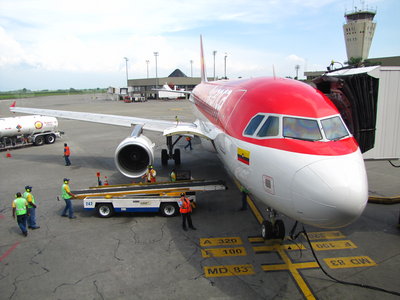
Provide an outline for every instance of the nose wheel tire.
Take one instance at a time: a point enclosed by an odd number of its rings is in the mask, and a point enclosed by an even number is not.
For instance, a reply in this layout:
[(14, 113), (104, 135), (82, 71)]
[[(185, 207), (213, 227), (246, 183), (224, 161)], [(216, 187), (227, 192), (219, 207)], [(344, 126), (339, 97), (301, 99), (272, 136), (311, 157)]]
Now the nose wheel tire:
[(284, 222), (281, 220), (276, 220), (274, 225), (269, 221), (264, 221), (261, 225), (261, 235), (264, 240), (276, 239), (280, 239), (283, 240), (285, 236), (285, 229)]
[(274, 234), (275, 238), (277, 238), (283, 240), (285, 236), (285, 229), (284, 222), (281, 220), (276, 220), (275, 224), (274, 225)]
[(264, 240), (272, 239), (273, 237), (273, 226), (271, 222), (269, 221), (264, 221), (261, 225), (261, 235)]

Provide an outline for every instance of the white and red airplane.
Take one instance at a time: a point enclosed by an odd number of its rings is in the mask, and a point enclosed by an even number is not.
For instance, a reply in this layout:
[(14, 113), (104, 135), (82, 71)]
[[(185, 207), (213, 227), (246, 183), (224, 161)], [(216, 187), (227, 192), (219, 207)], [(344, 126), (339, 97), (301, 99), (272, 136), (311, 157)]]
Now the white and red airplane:
[(116, 168), (124, 175), (132, 178), (143, 175), (148, 165), (154, 162), (154, 144), (142, 134), (143, 130), (162, 132), (167, 138), (168, 149), (163, 149), (161, 155), (163, 165), (167, 164), (168, 159), (174, 159), (176, 164), (180, 164), (180, 150), (175, 148), (171, 136), (194, 135), (202, 138), (202, 143), (216, 151), (225, 167), (240, 184), (247, 188), (255, 199), (269, 206), (269, 220), (262, 223), (261, 230), (263, 238), (284, 237), (284, 225), (282, 220), (276, 218), (276, 213), (279, 212), (300, 222), (323, 228), (336, 228), (346, 226), (359, 217), (365, 208), (368, 198), (367, 178), (363, 158), (357, 143), (346, 127), (337, 109), (327, 97), (313, 87), (295, 80), (271, 77), (241, 80), (208, 82), (206, 77), (202, 41), (200, 37), (202, 80), (191, 93), (190, 100), (193, 104), (198, 119), (192, 123), (165, 121), (123, 116), (18, 107), (12, 106), (9, 110), (16, 112), (45, 115), (64, 118), (130, 127), (135, 126), (131, 135), (119, 144), (115, 153)]

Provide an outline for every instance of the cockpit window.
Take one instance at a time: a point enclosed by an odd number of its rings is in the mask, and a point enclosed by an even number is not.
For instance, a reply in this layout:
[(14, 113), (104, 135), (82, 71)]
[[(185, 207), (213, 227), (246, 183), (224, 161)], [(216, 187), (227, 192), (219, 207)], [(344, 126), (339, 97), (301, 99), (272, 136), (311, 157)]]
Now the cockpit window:
[(338, 140), (345, 137), (349, 135), (348, 131), (347, 130), (340, 117), (337, 116), (330, 118), (322, 120), (321, 119), (321, 123), (326, 137), (328, 140)]
[(279, 118), (274, 116), (269, 116), (260, 129), (257, 133), (257, 137), (261, 137), (276, 136), (279, 134)]
[(253, 135), (256, 130), (260, 124), (263, 119), (264, 119), (264, 115), (255, 115), (257, 116), (253, 117), (249, 124), (246, 128), (244, 134), (247, 135)]
[(322, 135), (319, 129), (319, 126), (317, 120), (306, 119), (287, 117), (283, 117), (283, 136), (286, 137), (297, 139), (313, 141), (322, 140)]

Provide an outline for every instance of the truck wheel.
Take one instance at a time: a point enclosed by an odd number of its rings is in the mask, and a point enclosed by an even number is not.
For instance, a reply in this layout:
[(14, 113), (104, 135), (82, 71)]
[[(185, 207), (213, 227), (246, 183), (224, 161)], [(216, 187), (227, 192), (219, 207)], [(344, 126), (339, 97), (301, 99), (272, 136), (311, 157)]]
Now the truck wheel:
[(44, 136), (40, 135), (39, 135), (35, 137), (34, 140), (34, 145), (39, 146), (43, 145), (45, 143), (45, 139)]
[(169, 165), (168, 164), (168, 154), (166, 149), (162, 149), (161, 154), (161, 161), (163, 166)]
[(112, 205), (113, 204), (107, 203), (103, 203), (105, 204), (99, 204), (96, 208), (97, 212), (99, 217), (103, 218), (107, 218), (111, 217), (114, 213), (114, 209)]
[(57, 137), (53, 134), (49, 134), (45, 136), (45, 140), (46, 144), (53, 144), (55, 142), (56, 138)]
[(181, 163), (180, 149), (175, 149), (173, 156), (175, 163), (175, 165), (180, 165)]
[(160, 208), (161, 214), (166, 217), (170, 217), (174, 216), (178, 214), (178, 210), (179, 208), (177, 204), (178, 203), (161, 203)]

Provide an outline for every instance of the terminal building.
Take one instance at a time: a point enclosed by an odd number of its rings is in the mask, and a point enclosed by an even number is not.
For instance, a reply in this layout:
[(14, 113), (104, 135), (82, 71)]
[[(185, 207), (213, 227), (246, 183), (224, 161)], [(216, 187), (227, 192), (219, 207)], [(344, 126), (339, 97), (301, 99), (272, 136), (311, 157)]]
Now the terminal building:
[[(135, 95), (139, 95), (148, 99), (158, 99), (158, 92), (153, 89), (160, 89), (163, 85), (167, 84), (173, 89), (183, 89), (187, 91), (193, 90), (195, 86), (201, 82), (201, 77), (189, 77), (184, 74), (180, 69), (176, 69), (167, 77), (148, 78), (138, 79), (128, 79), (128, 87), (131, 93)], [(213, 78), (207, 78), (211, 81)]]

